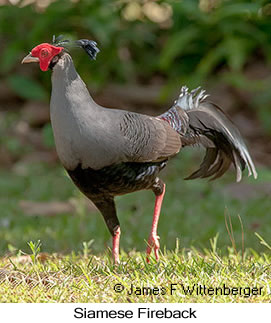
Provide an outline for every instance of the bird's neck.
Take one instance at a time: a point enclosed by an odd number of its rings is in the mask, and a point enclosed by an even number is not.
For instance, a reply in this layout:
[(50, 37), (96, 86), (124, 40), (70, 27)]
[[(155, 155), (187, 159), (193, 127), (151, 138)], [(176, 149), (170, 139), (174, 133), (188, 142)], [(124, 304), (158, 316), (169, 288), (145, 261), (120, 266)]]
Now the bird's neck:
[(90, 95), (86, 86), (76, 71), (70, 56), (65, 53), (53, 67), (52, 80), (52, 90), (50, 106), (50, 117), (54, 135), (57, 152), (62, 163), (66, 169), (74, 169), (87, 150), (87, 145), (95, 140), (97, 133), (95, 128), (100, 118), (100, 114), (103, 109), (94, 102)]
[(85, 84), (76, 70), (71, 57), (69, 54), (65, 53), (59, 60), (53, 69), (52, 78), (52, 95), (51, 100), (57, 96), (62, 102), (66, 102), (65, 107), (70, 108), (75, 107), (83, 109), (97, 109), (99, 106), (95, 103), (88, 90)]

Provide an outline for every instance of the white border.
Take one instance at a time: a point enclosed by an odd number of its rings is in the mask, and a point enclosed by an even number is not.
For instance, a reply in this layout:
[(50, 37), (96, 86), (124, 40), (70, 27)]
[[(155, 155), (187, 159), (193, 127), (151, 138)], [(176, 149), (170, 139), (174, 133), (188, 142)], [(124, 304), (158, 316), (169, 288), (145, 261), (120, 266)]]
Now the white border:
[[(271, 305), (267, 303), (261, 304), (248, 303), (236, 304), (227, 303), (223, 304), (181, 303), (135, 303), (120, 303), (116, 304), (112, 303), (96, 303), (54, 304), (50, 303), (44, 304), (30, 304), (21, 303), (17, 304), (0, 304), (1, 322), (8, 322), (47, 323), (92, 322), (96, 321), (109, 322), (136, 322), (144, 320), (154, 322), (183, 322), (191, 321), (211, 323), (248, 322), (269, 322), (270, 316)], [(75, 308), (82, 308), (88, 311), (123, 311), (129, 311), (133, 313), (133, 318), (102, 318), (98, 319), (88, 318), (75, 318)], [(155, 311), (161, 315), (165, 308), (169, 311), (176, 313), (181, 312), (186, 316), (194, 311), (196, 318), (152, 318), (148, 318), (148, 311)], [(139, 308), (144, 309), (140, 311), (147, 314), (142, 314), (139, 319), (138, 314)]]

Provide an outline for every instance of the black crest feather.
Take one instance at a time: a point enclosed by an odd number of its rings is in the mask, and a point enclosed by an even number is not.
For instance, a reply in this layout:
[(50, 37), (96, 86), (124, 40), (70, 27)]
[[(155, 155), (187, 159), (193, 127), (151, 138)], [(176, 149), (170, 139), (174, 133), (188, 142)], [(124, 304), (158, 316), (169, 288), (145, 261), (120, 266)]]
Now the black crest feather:
[(92, 60), (96, 60), (96, 56), (99, 52), (100, 51), (97, 46), (97, 43), (94, 41), (86, 39), (82, 39), (74, 41), (66, 40), (63, 35), (60, 35), (56, 37), (57, 36), (53, 35), (52, 44), (55, 46), (60, 47), (60, 46), (65, 48), (67, 50), (69, 49), (66, 47), (72, 47), (74, 46), (82, 48)]
[(57, 38), (54, 34), (53, 36), (52, 43), (53, 45), (58, 47), (62, 46), (64, 47), (69, 43), (71, 42), (68, 40), (63, 40), (64, 36), (62, 35), (57, 36)]
[(91, 59), (95, 60), (96, 58), (96, 56), (99, 52), (100, 51), (97, 46), (97, 43), (94, 41), (86, 39), (83, 39), (75, 41), (75, 44), (85, 50), (85, 51)]

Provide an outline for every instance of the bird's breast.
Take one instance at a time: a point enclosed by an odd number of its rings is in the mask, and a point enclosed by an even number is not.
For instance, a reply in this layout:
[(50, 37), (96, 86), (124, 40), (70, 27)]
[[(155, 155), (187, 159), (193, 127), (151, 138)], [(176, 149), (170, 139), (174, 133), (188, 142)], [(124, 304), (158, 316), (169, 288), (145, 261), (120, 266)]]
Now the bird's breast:
[(123, 151), (121, 150), (122, 144), (118, 139), (114, 138), (114, 130), (105, 125), (107, 124), (102, 115), (95, 120), (88, 111), (81, 111), (78, 109), (69, 109), (58, 105), (57, 108), (53, 107), (51, 109), (51, 120), (54, 136), (57, 153), (61, 162), (66, 169), (72, 170), (76, 168), (79, 163), (83, 169), (90, 168), (96, 170), (118, 162), (122, 159)]

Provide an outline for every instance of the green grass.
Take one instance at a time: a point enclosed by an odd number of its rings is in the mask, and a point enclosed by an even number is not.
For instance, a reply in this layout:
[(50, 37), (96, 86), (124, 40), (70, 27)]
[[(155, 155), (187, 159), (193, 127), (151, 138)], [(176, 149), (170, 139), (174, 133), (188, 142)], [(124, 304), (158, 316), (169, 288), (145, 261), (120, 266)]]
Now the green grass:
[[(111, 239), (103, 220), (97, 212), (88, 212), (82, 196), (70, 181), (61, 167), (50, 167), (41, 164), (17, 165), (11, 172), (0, 171), (0, 201), (1, 205), (0, 222), (0, 289), (1, 301), (6, 302), (89, 302), (109, 301), (130, 302), (247, 302), (270, 301), (269, 289), (270, 279), (270, 251), (268, 243), (271, 232), (270, 217), (271, 201), (263, 188), (271, 179), (271, 173), (263, 169), (259, 171), (259, 180), (244, 179), (241, 186), (232, 183), (234, 180), (233, 173), (215, 182), (200, 180), (186, 182), (182, 178), (189, 174), (199, 163), (198, 156), (190, 151), (185, 151), (180, 156), (171, 161), (161, 177), (168, 183), (158, 230), (161, 240), (161, 260), (157, 265), (154, 260), (149, 266), (145, 262), (145, 247), (151, 224), (154, 197), (151, 192), (144, 191), (117, 198), (118, 213), (122, 228), (121, 245), (121, 266), (114, 268), (110, 255)], [(53, 200), (66, 201), (71, 199), (76, 203), (76, 211), (72, 214), (63, 214), (52, 217), (48, 216), (30, 216), (21, 210), (19, 201), (26, 200), (44, 202)], [(229, 287), (263, 287), (262, 295), (248, 297), (240, 296), (227, 296), (185, 295), (180, 286), (191, 286), (197, 284), (215, 287), (223, 286), (223, 282)], [(177, 293), (161, 295), (127, 295), (127, 289), (132, 283), (136, 286), (169, 287), (172, 282), (179, 285)], [(41, 240), (41, 257), (34, 256), (27, 242)], [(125, 291), (121, 293), (114, 292), (113, 285), (119, 282), (125, 286)], [(230, 230), (230, 219), (232, 226), (232, 233), (228, 234), (225, 222), (225, 216)], [(236, 192), (239, 188), (243, 191), (240, 198)], [(256, 231), (264, 240), (255, 235)], [(32, 258), (28, 256), (23, 254), (32, 254)], [(176, 250), (176, 239), (179, 243)]]
[[(146, 264), (143, 254), (138, 252), (122, 253), (122, 262), (118, 267), (113, 266), (109, 253), (94, 256), (90, 254), (80, 255), (71, 254), (66, 256), (41, 254), (34, 263), (30, 257), (20, 256), (2, 259), (0, 273), (0, 302), (7, 302), (157, 302), (270, 302), (271, 266), (270, 268), (271, 259), (270, 255), (247, 251), (243, 258), (239, 254), (235, 254), (231, 248), (225, 256), (220, 256), (216, 249), (200, 252), (195, 249), (187, 250), (177, 248), (173, 251), (164, 251), (158, 264), (153, 260), (150, 264)], [(196, 293), (196, 289), (190, 294), (187, 289), (193, 290), (193, 286), (217, 290), (217, 295), (210, 295), (206, 292)], [(234, 295), (222, 295), (219, 287), (226, 288), (225, 294), (229, 294), (226, 289), (238, 288)], [(120, 292), (115, 291), (116, 287), (121, 288)], [(135, 292), (130, 292), (132, 284)], [(143, 287), (148, 288), (142, 292)], [(252, 295), (252, 287), (254, 291)]]

